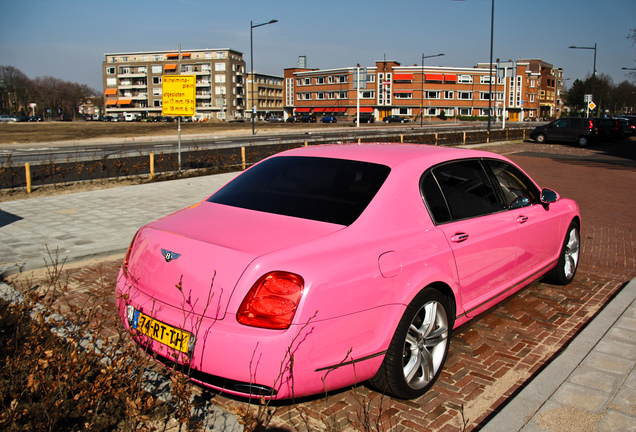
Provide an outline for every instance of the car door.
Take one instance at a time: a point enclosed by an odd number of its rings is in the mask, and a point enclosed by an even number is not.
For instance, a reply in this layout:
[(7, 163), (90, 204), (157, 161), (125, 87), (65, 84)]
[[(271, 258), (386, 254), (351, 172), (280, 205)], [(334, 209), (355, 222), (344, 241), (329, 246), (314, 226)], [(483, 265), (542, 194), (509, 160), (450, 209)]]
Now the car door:
[(509, 212), (504, 211), (500, 196), (479, 160), (462, 160), (435, 167), (424, 175), (422, 182), (422, 191), (430, 211), (438, 228), (443, 232), (454, 255), (464, 312), (469, 316), (475, 315), (487, 306), (487, 302), (509, 286), (509, 281), (514, 277), (518, 240), (518, 229)]
[(540, 200), (540, 190), (520, 169), (504, 161), (496, 160), (488, 160), (484, 163), (490, 168), (500, 187), (505, 206), (515, 223), (519, 232), (519, 245), (516, 264), (515, 278), (522, 280), (531, 276), (548, 265), (555, 257), (562, 240), (559, 236), (559, 224), (556, 215), (550, 211), (550, 206), (544, 206)]
[(551, 123), (547, 129), (546, 127), (546, 138), (550, 141), (562, 142), (562, 141), (566, 140), (569, 126), (569, 119), (565, 118), (562, 118)]

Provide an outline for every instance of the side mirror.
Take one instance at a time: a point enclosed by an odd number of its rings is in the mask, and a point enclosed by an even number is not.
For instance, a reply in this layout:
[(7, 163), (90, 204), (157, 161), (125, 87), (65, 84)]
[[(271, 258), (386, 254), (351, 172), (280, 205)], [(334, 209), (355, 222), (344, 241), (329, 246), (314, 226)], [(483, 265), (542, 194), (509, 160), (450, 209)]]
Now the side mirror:
[(542, 190), (541, 195), (541, 202), (545, 204), (548, 204), (556, 202), (560, 199), (560, 197), (558, 193), (550, 189), (546, 189), (548, 188)]
[(519, 195), (510, 205), (510, 209), (512, 210), (528, 206), (531, 204), (530, 199), (525, 195)]

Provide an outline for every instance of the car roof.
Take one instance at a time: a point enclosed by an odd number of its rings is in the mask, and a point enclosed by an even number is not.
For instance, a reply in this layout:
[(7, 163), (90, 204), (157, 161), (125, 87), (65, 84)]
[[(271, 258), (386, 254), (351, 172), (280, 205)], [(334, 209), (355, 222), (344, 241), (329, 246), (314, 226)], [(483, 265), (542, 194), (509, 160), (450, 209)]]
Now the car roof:
[(476, 150), (449, 147), (415, 144), (389, 143), (365, 143), (361, 144), (351, 143), (349, 144), (333, 144), (304, 147), (290, 150), (280, 153), (276, 156), (298, 156), (321, 157), (356, 160), (366, 162), (386, 165), (392, 168), (405, 163), (413, 163), (422, 168), (435, 165), (442, 162), (465, 158), (495, 158), (507, 160), (494, 153)]

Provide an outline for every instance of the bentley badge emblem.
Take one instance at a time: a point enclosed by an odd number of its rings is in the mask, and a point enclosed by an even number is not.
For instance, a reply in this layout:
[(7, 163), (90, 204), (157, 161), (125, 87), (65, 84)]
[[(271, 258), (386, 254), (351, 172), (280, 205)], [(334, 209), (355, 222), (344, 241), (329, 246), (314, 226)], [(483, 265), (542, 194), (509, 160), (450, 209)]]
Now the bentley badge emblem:
[(182, 255), (171, 251), (163, 249), (161, 249), (161, 252), (166, 262), (171, 262), (169, 261), (174, 260), (180, 257)]

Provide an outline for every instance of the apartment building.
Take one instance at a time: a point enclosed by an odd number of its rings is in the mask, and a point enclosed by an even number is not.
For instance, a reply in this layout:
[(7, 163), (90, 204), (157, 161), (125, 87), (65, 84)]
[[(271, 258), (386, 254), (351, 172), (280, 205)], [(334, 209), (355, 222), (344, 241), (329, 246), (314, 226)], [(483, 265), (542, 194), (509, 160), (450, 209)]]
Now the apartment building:
[[(250, 119), (255, 106), (256, 110), (255, 118), (265, 119), (274, 116), (283, 117), (283, 77), (263, 74), (254, 71), (253, 77), (250, 71), (246, 74), (248, 75), (246, 92), (247, 96), (247, 105), (246, 118)], [(252, 93), (254, 96), (254, 104), (252, 101)]]
[[(297, 67), (285, 69), (285, 115), (312, 113), (355, 117), (357, 111), (363, 113), (372, 113), (378, 121), (389, 115), (397, 115), (427, 121), (439, 116), (453, 117), (458, 116), (488, 116), (489, 106), (493, 115), (501, 117), (505, 111), (509, 120), (521, 121), (540, 116), (548, 117), (548, 98), (556, 95), (555, 90), (550, 91), (551, 80), (543, 77), (546, 71), (538, 71), (535, 60), (520, 60), (514, 64), (514, 71), (508, 76), (498, 74), (495, 68), (492, 73), (494, 84), (490, 85), (491, 73), (489, 64), (480, 64), (473, 68), (427, 66), (402, 66), (398, 61), (377, 61), (373, 67), (361, 68), (357, 66), (323, 70)], [(358, 70), (366, 70), (366, 76), (361, 78), (359, 102), (355, 84), (358, 80)], [(490, 101), (491, 89), (493, 97)]]
[(161, 116), (162, 90), (162, 76), (176, 74), (196, 76), (196, 117), (200, 119), (213, 119), (229, 120), (245, 117), (247, 92), (245, 66), (242, 53), (228, 48), (220, 49), (199, 49), (195, 50), (112, 53), (105, 54), (105, 60), (102, 65), (105, 115), (128, 113), (134, 113), (144, 117)]

